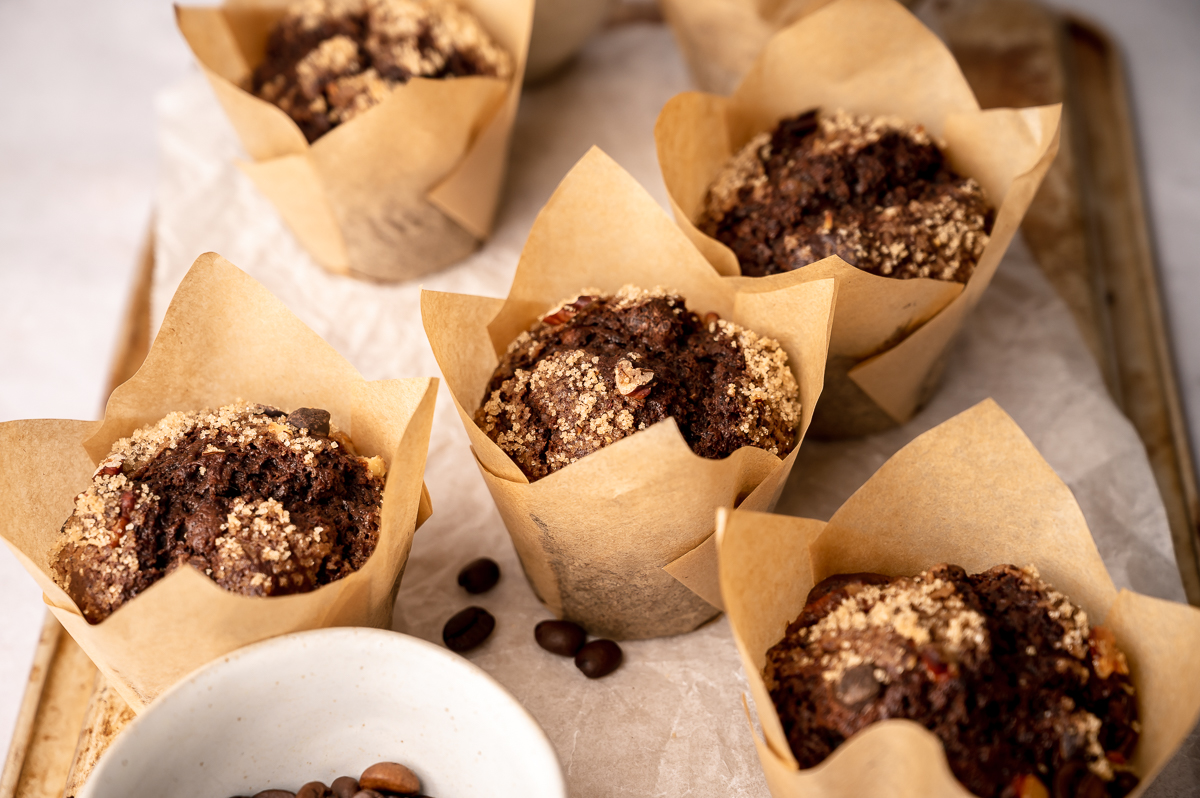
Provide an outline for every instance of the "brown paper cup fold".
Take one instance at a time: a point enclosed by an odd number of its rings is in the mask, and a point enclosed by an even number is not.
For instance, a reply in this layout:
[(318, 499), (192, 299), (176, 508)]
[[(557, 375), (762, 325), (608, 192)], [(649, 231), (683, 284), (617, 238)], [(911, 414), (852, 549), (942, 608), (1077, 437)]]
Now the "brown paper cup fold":
[(694, 83), (703, 91), (726, 95), (734, 91), (772, 35), (800, 17), (826, 4), (832, 0), (661, 0), (662, 10), (683, 55)]
[[(103, 421), (31, 420), (0, 424), (0, 490), (8, 499), (0, 521), (0, 535), (41, 586), (50, 609), (132, 708), (139, 711), (169, 685), (197, 667), (242, 646), (277, 635), (327, 626), (389, 626), (396, 594), (415, 530), (432, 512), (422, 481), (438, 380), (426, 378), (369, 382), (259, 284), (215, 253), (198, 258), (177, 291), (143, 367), (112, 394)], [(348, 432), (360, 454), (382, 457), (388, 466), (377, 549), (358, 572), (308, 593), (266, 598), (229, 593), (191, 567), (179, 568), (93, 626), (51, 575), (50, 554), (75, 500), (114, 441), (174, 411), (213, 408), (240, 399), (287, 408), (313, 406), (328, 409), (336, 426)]]
[(1114, 588), (1073, 495), (1008, 415), (989, 399), (922, 435), (898, 452), (836, 512), (829, 522), (754, 513), (721, 511), (718, 521), (721, 590), (765, 739), (754, 737), (771, 793), (775, 798), (847, 798), (870, 794), (910, 798), (970, 795), (951, 775), (939, 739), (915, 723), (897, 719), (874, 724), (848, 740), (820, 765), (802, 771), (796, 763), (761, 675), (767, 650), (782, 638), (787, 625), (798, 615), (813, 584), (833, 574), (866, 571), (909, 576), (940, 563), (954, 563), (974, 573), (999, 564), (1036, 565), (1044, 579), (1086, 610), (1092, 623), (1110, 627), (1128, 659), (1138, 696), (1142, 735), (1131, 764), (1143, 781), (1133, 796), (1139, 796), (1181, 744), (1200, 715), (1200, 687), (1194, 678), (1194, 665), (1200, 655), (1200, 610)]
[(629, 639), (688, 632), (719, 611), (712, 513), (721, 505), (768, 509), (775, 504), (800, 444), (784, 460), (758, 448), (744, 447), (722, 461), (695, 456), (671, 419), (609, 446), (531, 484), (517, 466), (472, 420), (488, 382), (508, 344), (557, 302), (590, 286), (612, 294), (626, 284), (678, 290), (697, 313), (712, 312), (779, 341), (788, 354), (800, 388), (803, 438), (821, 390), (835, 281), (782, 281), (770, 288), (755, 285), (739, 291), (713, 271), (645, 190), (604, 153), (594, 148), (568, 173), (533, 225), (507, 300), (426, 291), (421, 295), (424, 327), (467, 431), (480, 468), (536, 593), (557, 615), (577, 621), (594, 634)]
[(384, 102), (308, 144), (298, 126), (280, 109), (242, 89), (263, 55), (272, 25), (285, 14), (286, 1), (236, 0), (222, 7), (176, 7), (177, 23), (253, 162), (238, 164), (275, 206), (289, 227), (318, 263), (333, 272), (384, 281), (406, 280), (437, 270), (465, 257), (490, 235), (505, 172), (509, 139), (517, 110), (532, 18), (533, 0), (460, 0), (514, 59), (514, 75), (507, 81), (486, 77), (443, 79), (416, 78), (396, 88)]
[(741, 275), (732, 250), (696, 229), (707, 189), (726, 161), (757, 133), (771, 129), (781, 118), (816, 107), (879, 115), (896, 115), (921, 124), (945, 143), (949, 163), (959, 173), (977, 179), (997, 213), (990, 239), (969, 281), (965, 285), (928, 278), (901, 280), (865, 273), (834, 256), (785, 274), (747, 280), (766, 282), (802, 274), (805, 279), (836, 278), (839, 287), (826, 381), (826, 396), (813, 423), (814, 436), (843, 437), (872, 433), (907, 421), (933, 393), (949, 343), (990, 282), (1059, 146), (1061, 106), (982, 111), (953, 57), (937, 37), (894, 0), (835, 0), (773, 36), (735, 93), (729, 98), (693, 92), (675, 96), (663, 108), (654, 129), (660, 165), (678, 225), (721, 275)]

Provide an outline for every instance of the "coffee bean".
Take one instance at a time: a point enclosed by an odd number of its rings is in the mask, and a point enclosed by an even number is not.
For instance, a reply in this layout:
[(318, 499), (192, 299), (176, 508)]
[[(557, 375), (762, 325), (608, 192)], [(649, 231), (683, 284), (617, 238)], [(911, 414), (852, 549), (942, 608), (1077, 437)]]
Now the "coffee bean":
[(315, 408), (298, 408), (287, 416), (287, 421), (290, 425), (299, 429), (307, 429), (310, 436), (328, 436), (330, 429), (330, 413), (326, 410)]
[(479, 558), (466, 565), (459, 573), (457, 579), (458, 584), (472, 594), (478, 594), (488, 591), (496, 585), (500, 577), (500, 570), (498, 564), (489, 558)]
[(553, 620), (539, 622), (535, 628), (535, 639), (542, 648), (554, 654), (571, 657), (575, 656), (586, 641), (586, 632), (581, 626), (569, 621)]
[(313, 781), (302, 786), (296, 794), (296, 798), (325, 798), (328, 789), (324, 783), (319, 781)]
[(490, 636), (495, 626), (495, 618), (482, 607), (471, 606), (454, 615), (443, 627), (443, 641), (450, 650), (461, 653), (472, 649), (480, 645)]
[(285, 790), (269, 789), (255, 794), (254, 798), (296, 798), (294, 793)]
[(593, 679), (605, 676), (617, 669), (621, 663), (623, 656), (621, 648), (613, 641), (605, 639), (598, 639), (585, 644), (578, 652), (575, 657), (575, 665), (586, 676)]
[(404, 795), (414, 795), (420, 792), (420, 781), (413, 771), (401, 764), (393, 762), (381, 762), (368, 767), (359, 778), (359, 784), (362, 789), (377, 790)]
[(340, 776), (332, 782), (331, 788), (334, 798), (352, 798), (359, 790), (359, 786), (357, 780), (352, 777), (346, 776)]

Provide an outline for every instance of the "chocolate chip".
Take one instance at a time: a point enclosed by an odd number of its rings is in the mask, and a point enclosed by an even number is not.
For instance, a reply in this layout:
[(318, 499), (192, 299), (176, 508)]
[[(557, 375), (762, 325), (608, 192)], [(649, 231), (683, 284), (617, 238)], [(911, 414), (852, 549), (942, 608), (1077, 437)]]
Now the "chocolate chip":
[(490, 636), (495, 626), (495, 618), (482, 607), (471, 606), (454, 615), (443, 627), (443, 640), (447, 647), (453, 651), (462, 653), (480, 645)]
[(553, 620), (539, 622), (535, 628), (535, 638), (539, 646), (548, 651), (555, 654), (572, 657), (577, 654), (586, 641), (586, 632), (581, 626), (569, 621)]
[(324, 783), (319, 781), (313, 781), (302, 786), (296, 794), (296, 798), (325, 798), (328, 789)]
[(359, 786), (357, 780), (352, 777), (346, 776), (340, 776), (332, 782), (331, 788), (334, 798), (352, 798), (359, 790)]
[(605, 676), (613, 672), (621, 664), (623, 657), (622, 650), (615, 642), (605, 639), (597, 639), (586, 644), (580, 648), (575, 657), (575, 665), (586, 676), (593, 679)]
[(500, 570), (498, 564), (489, 558), (480, 558), (471, 562), (460, 571), (457, 578), (458, 584), (472, 594), (479, 594), (487, 591), (496, 585), (500, 577)]
[(849, 707), (853, 707), (875, 698), (880, 693), (880, 685), (873, 673), (874, 667), (869, 664), (861, 664), (845, 671), (836, 690), (837, 699), (843, 704)]
[(309, 435), (316, 436), (327, 436), (330, 431), (330, 413), (326, 410), (314, 408), (298, 408), (287, 416), (287, 422), (292, 426), (298, 429), (307, 429)]
[(407, 767), (401, 764), (393, 762), (379, 762), (367, 768), (359, 778), (360, 787), (365, 790), (376, 790), (403, 795), (414, 795), (420, 792), (420, 782), (417, 776)]
[(276, 418), (288, 416), (286, 412), (272, 406), (259, 404), (256, 404), (251, 407), (251, 412), (260, 415), (264, 415), (270, 418)]

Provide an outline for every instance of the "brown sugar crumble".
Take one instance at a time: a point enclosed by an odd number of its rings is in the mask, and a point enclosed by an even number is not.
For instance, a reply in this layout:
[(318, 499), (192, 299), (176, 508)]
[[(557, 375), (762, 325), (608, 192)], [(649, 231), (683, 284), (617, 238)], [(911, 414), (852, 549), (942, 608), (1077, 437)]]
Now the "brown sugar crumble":
[(291, 5), (269, 36), (265, 60), (253, 71), (249, 88), (254, 94), (278, 106), (296, 121), (309, 142), (385, 100), (392, 89), (414, 77), (447, 78), (477, 75), (509, 79), (513, 73), (513, 58), (491, 39), (475, 16), (452, 0), (302, 0)]
[(628, 285), (609, 297), (594, 288), (560, 304), (508, 347), (489, 383), (474, 421), (513, 459), (530, 479), (537, 480), (595, 451), (671, 416), (696, 455), (722, 459), (743, 446), (756, 446), (782, 457), (791, 450), (800, 418), (798, 387), (780, 343), (710, 314), (704, 318), (687, 309), (684, 298), (660, 288), (651, 291)]
[(942, 740), (952, 773), (972, 792), (984, 798), (1029, 798), (1033, 796), (1122, 798), (1138, 784), (1138, 778), (1126, 768), (1140, 735), (1137, 704), (1127, 663), (1109, 629), (1090, 625), (1086, 613), (1042, 580), (1035, 568), (1002, 565), (971, 576), (958, 566), (940, 565), (911, 578), (893, 578), (871, 573), (833, 576), (814, 586), (800, 615), (789, 626), (783, 639), (768, 651), (763, 676), (800, 768), (814, 767), (864, 726), (888, 718), (905, 718), (925, 726)]
[(159, 579), (183, 565), (191, 565), (227, 590), (252, 596), (272, 596), (309, 591), (350, 574), (366, 563), (377, 543), (385, 470), (382, 458), (358, 456), (349, 438), (330, 424), (328, 411), (303, 407), (289, 414), (272, 407), (238, 402), (212, 411), (176, 412), (117, 441), (97, 469), (88, 488), (79, 495), (51, 557), (53, 573), (90, 623), (97, 623)]
[(772, 132), (757, 135), (732, 157), (710, 186), (697, 227), (733, 250), (745, 276), (763, 276), (793, 270), (835, 254), (858, 268), (874, 274), (903, 279), (923, 277), (966, 283), (987, 243), (994, 216), (977, 181), (954, 174), (945, 161), (942, 149), (923, 128), (893, 117), (876, 117), (813, 110), (782, 120)]

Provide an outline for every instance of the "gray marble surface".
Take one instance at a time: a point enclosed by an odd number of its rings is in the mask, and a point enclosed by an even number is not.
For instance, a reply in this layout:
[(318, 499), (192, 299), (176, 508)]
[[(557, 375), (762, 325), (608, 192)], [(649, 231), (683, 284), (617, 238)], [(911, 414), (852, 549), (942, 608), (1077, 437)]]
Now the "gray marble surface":
[[(158, 92), (192, 72), (190, 57), (175, 31), (169, 3), (147, 0), (101, 3), (0, 0), (0, 74), (9, 75), (5, 125), (0, 125), (0, 355), (0, 420), (33, 417), (94, 418), (98, 413), (110, 355), (142, 236), (149, 222), (157, 171), (153, 99)], [(1200, 300), (1200, 273), (1191, 256), (1200, 246), (1200, 151), (1192, 143), (1200, 122), (1200, 9), (1194, 0), (1150, 0), (1135, 4), (1112, 0), (1065, 4), (1106, 26), (1124, 48), (1129, 64), (1154, 232), (1182, 383), (1193, 429), (1200, 428), (1200, 317), (1191, 310)], [(0, 550), (0, 594), (5, 620), (0, 626), (0, 742), (6, 749), (43, 611), (37, 590), (6, 550)], [(586, 133), (611, 151), (625, 131), (606, 129), (601, 119)], [(631, 147), (626, 158), (612, 154), (641, 177), (655, 172), (637, 161), (653, 150)], [(1156, 582), (1151, 569), (1138, 589), (1171, 594), (1174, 589)], [(1111, 495), (1080, 496), (1109, 514), (1129, 508), (1104, 508)], [(571, 161), (563, 155), (540, 168), (563, 170)], [(570, 144), (581, 154), (591, 142), (581, 139)], [(1129, 512), (1140, 515), (1154, 510), (1135, 506)], [(1052, 461), (1061, 472), (1073, 466)]]

